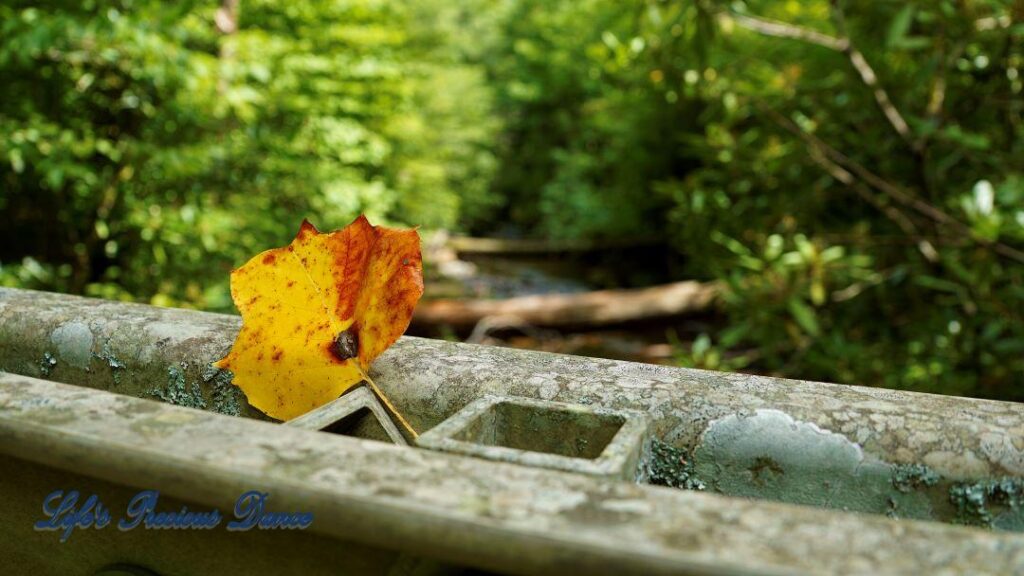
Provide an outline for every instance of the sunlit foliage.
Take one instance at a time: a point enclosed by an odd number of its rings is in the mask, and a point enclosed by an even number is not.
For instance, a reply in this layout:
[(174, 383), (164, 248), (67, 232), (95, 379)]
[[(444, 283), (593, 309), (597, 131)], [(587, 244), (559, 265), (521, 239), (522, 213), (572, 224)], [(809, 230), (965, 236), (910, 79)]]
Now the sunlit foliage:
[(661, 238), (685, 265), (670, 276), (721, 280), (729, 286), (725, 321), (692, 343), (678, 343), (680, 363), (704, 367), (750, 370), (805, 378), (1005, 398), (1024, 399), (1024, 13), (1010, 0), (740, 2), (637, 0), (333, 0), (239, 0), (236, 27), (218, 26), (218, 1), (101, 0), (33, 2), (14, 0), (0, 6), (0, 214), (0, 283), (228, 311), (227, 272), (264, 247), (285, 244), (303, 215), (325, 229), (342, 226), (362, 211), (377, 221), (486, 234), (504, 233), (553, 238)]

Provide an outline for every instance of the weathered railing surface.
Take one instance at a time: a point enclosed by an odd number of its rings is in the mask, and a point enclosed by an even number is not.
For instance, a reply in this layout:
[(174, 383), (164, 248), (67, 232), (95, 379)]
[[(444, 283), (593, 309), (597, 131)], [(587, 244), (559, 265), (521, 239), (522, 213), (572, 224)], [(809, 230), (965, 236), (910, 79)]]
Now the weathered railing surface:
[[(859, 515), (618, 482), (424, 451), (214, 414), (15, 375), (0, 375), (0, 460), (6, 473), (0, 482), (7, 492), (23, 465), (10, 458), (61, 468), (116, 484), (151, 489), (191, 502), (228, 508), (241, 491), (256, 488), (271, 493), (281, 509), (316, 511), (311, 531), (349, 543), (335, 565), (343, 570), (382, 573), (381, 549), (396, 549), (456, 564), (516, 573), (600, 573), (613, 574), (978, 573), (1007, 574), (1024, 566), (1024, 539), (1018, 536), (934, 523), (892, 521), (879, 516)], [(28, 548), (49, 550), (52, 561), (64, 558), (52, 534), (33, 534), (28, 526), (41, 498), (52, 486), (35, 486), (40, 499), (12, 498), (17, 513), (1, 524), (0, 550), (8, 557)], [(95, 545), (94, 533), (80, 530), (64, 546), (77, 546), (80, 557)], [(162, 561), (196, 568), (196, 553), (174, 552)], [(272, 567), (289, 559), (294, 550), (273, 544)], [(54, 573), (75, 573), (82, 563), (60, 563)], [(216, 540), (229, 547), (229, 537)]]
[[(514, 571), (556, 570), (579, 561), (603, 571), (683, 570), (703, 573), (948, 571), (1005, 573), (1024, 569), (1024, 536), (829, 511), (605, 481), (383, 445), (236, 418), (227, 418), (15, 376), (0, 379), (0, 453), (133, 486), (145, 479), (177, 497), (219, 503), (242, 481), (265, 481), (283, 495), (330, 510), (318, 529), (329, 536), (392, 549), (399, 537), (413, 552), (467, 565)], [(1008, 403), (634, 364), (404, 337), (374, 364), (371, 374), (417, 429), (428, 429), (485, 394), (503, 394), (646, 411), (654, 422), (654, 436), (663, 442), (652, 465), (665, 483), (760, 498), (916, 518), (958, 520), (1020, 530), (1024, 440), (1024, 406)], [(237, 317), (94, 300), (0, 288), (0, 370), (233, 415), (259, 417), (230, 384), (230, 376), (208, 367), (229, 348), (240, 325)], [(89, 455), (83, 458), (53, 447), (69, 442)], [(203, 477), (206, 488), (185, 481), (191, 472)], [(174, 454), (173, 463), (159, 464), (156, 454)], [(133, 462), (124, 473), (111, 465), (119, 461)], [(82, 416), (82, 410), (105, 414), (105, 419)], [(152, 431), (141, 444), (138, 429)]]

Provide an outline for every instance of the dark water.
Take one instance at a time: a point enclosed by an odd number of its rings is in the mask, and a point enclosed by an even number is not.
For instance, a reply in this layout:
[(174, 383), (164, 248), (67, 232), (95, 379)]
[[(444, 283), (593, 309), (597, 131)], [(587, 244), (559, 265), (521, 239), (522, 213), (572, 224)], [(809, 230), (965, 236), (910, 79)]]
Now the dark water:
[(510, 297), (529, 294), (562, 293), (611, 288), (635, 288), (676, 281), (684, 277), (683, 262), (674, 250), (662, 245), (639, 246), (582, 252), (508, 256), (492, 255), (461, 255), (462, 259), (475, 265), (484, 284), (494, 290), (494, 297)]
[(586, 280), (584, 272), (578, 263), (548, 259), (515, 259), (490, 257), (470, 260), (477, 268), (477, 274), (463, 281), (467, 293), (478, 298), (508, 298), (528, 295), (578, 293), (589, 291), (598, 288)]

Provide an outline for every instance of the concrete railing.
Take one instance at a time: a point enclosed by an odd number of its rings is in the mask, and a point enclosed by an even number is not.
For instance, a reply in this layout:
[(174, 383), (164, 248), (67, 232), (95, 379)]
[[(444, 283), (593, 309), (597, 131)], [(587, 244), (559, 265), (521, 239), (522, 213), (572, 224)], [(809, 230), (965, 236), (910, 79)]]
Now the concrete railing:
[[(230, 376), (208, 366), (228, 350), (240, 325), (237, 317), (5, 289), (0, 291), (0, 369), (16, 375), (0, 377), (0, 452), (20, 460), (121, 485), (157, 487), (181, 499), (219, 504), (242, 484), (261, 482), (295, 503), (321, 510), (315, 529), (324, 536), (492, 570), (531, 572), (586, 566), (603, 572), (652, 571), (711, 573), (956, 571), (1003, 573), (1024, 569), (1024, 537), (986, 530), (836, 512), (765, 502), (772, 500), (916, 518), (973, 522), (1008, 529), (1023, 529), (1018, 504), (1024, 467), (1024, 407), (1017, 404), (643, 365), (404, 337), (376, 362), (370, 374), (418, 430), (430, 429), (470, 402), (492, 393), (646, 412), (653, 422), (655, 480), (704, 492), (634, 485), (375, 443), (187, 409), (260, 418), (230, 383)], [(186, 408), (166, 406), (123, 396), (156, 399)], [(727, 498), (707, 492), (756, 497), (761, 500)]]

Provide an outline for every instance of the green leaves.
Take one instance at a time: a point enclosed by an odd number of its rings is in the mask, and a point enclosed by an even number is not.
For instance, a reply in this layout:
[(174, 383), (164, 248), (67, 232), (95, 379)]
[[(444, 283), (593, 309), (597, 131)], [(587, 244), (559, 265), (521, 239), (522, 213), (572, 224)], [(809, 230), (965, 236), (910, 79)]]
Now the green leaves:
[[(659, 236), (671, 253), (637, 277), (720, 279), (729, 285), (725, 319), (692, 344), (679, 342), (681, 363), (824, 379), (1024, 398), (1012, 385), (1024, 370), (1024, 267), (989, 247), (993, 241), (1024, 249), (1024, 122), (1021, 118), (1024, 66), (1020, 25), (1009, 1), (845, 3), (845, 31), (872, 68), (877, 85), (867, 86), (846, 53), (790, 35), (767, 35), (726, 14), (739, 12), (825, 35), (839, 34), (829, 2), (667, 2), (651, 0), (410, 0), (406, 2), (244, 0), (237, 32), (226, 38), (213, 23), (217, 2), (134, 0), (54, 0), (43, 10), (27, 0), (0, 2), (0, 191), (0, 210), (18, 216), (13, 226), (0, 228), (0, 282), (214, 309), (230, 309), (225, 272), (262, 247), (287, 241), (292, 223), (311, 213), (331, 229), (364, 212), (380, 222), (551, 237), (593, 238)], [(880, 88), (911, 127), (909, 138), (897, 137), (875, 98)], [(816, 139), (836, 151), (831, 155), (809, 143)]]
[(787, 307), (793, 318), (800, 327), (810, 335), (816, 337), (820, 335), (821, 330), (816, 317), (815, 311), (799, 298), (794, 297), (787, 300)]
[[(0, 209), (18, 215), (16, 225), (0, 229), (0, 278), (28, 278), (32, 286), (178, 305), (230, 310), (226, 272), (263, 246), (281, 243), (293, 233), (292, 223), (315, 213), (324, 226), (339, 227), (364, 212), (380, 220), (454, 227), (460, 205), (491, 206), (483, 197), (462, 203), (461, 195), (485, 195), (492, 119), (481, 75), (464, 75), (441, 46), (425, 46), (415, 35), (447, 33), (435, 29), (447, 4), (429, 0), (405, 3), (246, 0), (241, 3), (239, 31), (226, 37), (213, 22), (217, 3), (101, 0), (50, 3), (46, 11), (19, 0), (0, 6), (0, 75), (6, 80), (0, 108)], [(23, 255), (46, 273), (18, 275)]]
[(886, 46), (891, 49), (909, 51), (922, 50), (932, 47), (933, 39), (926, 36), (910, 36), (911, 27), (918, 12), (918, 8), (915, 4), (909, 3), (901, 8), (893, 18), (888, 30), (886, 41)]
[(908, 3), (900, 9), (892, 20), (888, 30), (887, 39), (888, 46), (893, 47), (897, 47), (905, 38), (910, 29), (916, 10), (916, 6), (910, 3)]

